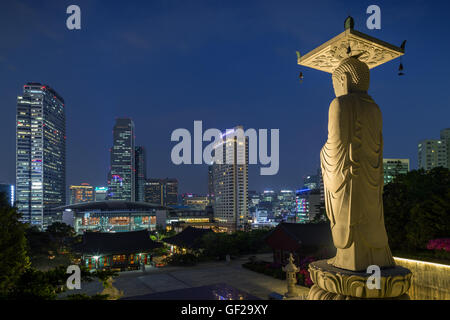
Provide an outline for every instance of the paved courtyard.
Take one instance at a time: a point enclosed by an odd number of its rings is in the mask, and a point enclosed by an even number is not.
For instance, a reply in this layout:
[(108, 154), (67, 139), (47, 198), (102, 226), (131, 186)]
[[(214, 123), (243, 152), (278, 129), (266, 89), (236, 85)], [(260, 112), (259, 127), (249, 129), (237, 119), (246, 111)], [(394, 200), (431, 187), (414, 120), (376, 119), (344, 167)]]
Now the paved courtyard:
[[(152, 268), (147, 269), (145, 273), (141, 271), (123, 272), (115, 279), (114, 286), (123, 292), (125, 297), (130, 297), (148, 294), (202, 286), (223, 283), (262, 299), (268, 299), (268, 295), (272, 292), (277, 292), (282, 294), (286, 292), (286, 282), (258, 273), (246, 269), (240, 266), (248, 260), (248, 257), (243, 257), (227, 263), (224, 261), (202, 263), (192, 267), (174, 267)], [(100, 282), (95, 281), (93, 282), (83, 283), (80, 290), (69, 290), (63, 293), (61, 297), (69, 294), (80, 293), (84, 293), (91, 295), (102, 292), (103, 288)], [(258, 258), (266, 261), (271, 261), (273, 255), (269, 254), (257, 255)], [(300, 295), (306, 295), (310, 289), (298, 286)]]

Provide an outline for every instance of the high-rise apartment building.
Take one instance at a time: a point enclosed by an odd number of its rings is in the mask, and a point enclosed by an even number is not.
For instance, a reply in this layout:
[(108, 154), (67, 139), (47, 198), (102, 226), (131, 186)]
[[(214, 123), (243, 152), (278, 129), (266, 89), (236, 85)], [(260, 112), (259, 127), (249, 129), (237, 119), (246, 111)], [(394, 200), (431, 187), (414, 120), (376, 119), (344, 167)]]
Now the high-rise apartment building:
[(53, 215), (52, 208), (66, 204), (65, 182), (66, 176), (66, 136), (64, 99), (53, 89), (48, 86), (37, 83), (27, 83), (23, 88), (23, 95), (17, 97), (16, 131), (16, 191), (18, 212), (22, 213), (22, 221), (45, 228), (49, 224), (53, 222)]
[(410, 163), (409, 159), (383, 159), (384, 184), (387, 184), (393, 181), (395, 177), (396, 176), (400, 174), (405, 174), (409, 172), (410, 168)]
[(141, 202), (145, 200), (145, 183), (147, 175), (146, 168), (146, 152), (144, 147), (140, 146), (136, 146), (135, 149), (135, 201), (139, 201)]
[(156, 179), (152, 178), (146, 180), (145, 185), (145, 194), (144, 198), (145, 202), (161, 205), (168, 206), (176, 206), (178, 203), (178, 180), (169, 178), (163, 179)]
[(127, 118), (118, 118), (113, 129), (113, 146), (111, 149), (111, 162), (110, 173), (108, 183), (109, 192), (108, 197), (111, 200), (135, 201), (135, 139), (134, 124), (132, 120)]
[(440, 140), (444, 142), (446, 144), (447, 154), (447, 168), (449, 168), (450, 170), (450, 128), (445, 128), (447, 129), (442, 129), (440, 133)]
[(94, 201), (95, 197), (94, 192), (94, 187), (90, 185), (87, 183), (82, 183), (79, 185), (72, 185), (69, 187), (70, 193), (70, 204), (74, 204)]
[(418, 145), (418, 165), (419, 169), (430, 170), (436, 167), (442, 166), (448, 168), (448, 163), (447, 142), (444, 140), (430, 140), (422, 140)]
[(223, 138), (224, 141), (215, 145), (215, 156), (221, 163), (214, 162), (213, 167), (214, 195), (214, 217), (220, 230), (227, 232), (232, 232), (238, 230), (248, 230), (251, 225), (251, 216), (249, 215), (248, 194), (248, 138), (244, 136), (242, 125), (235, 128), (224, 133)]

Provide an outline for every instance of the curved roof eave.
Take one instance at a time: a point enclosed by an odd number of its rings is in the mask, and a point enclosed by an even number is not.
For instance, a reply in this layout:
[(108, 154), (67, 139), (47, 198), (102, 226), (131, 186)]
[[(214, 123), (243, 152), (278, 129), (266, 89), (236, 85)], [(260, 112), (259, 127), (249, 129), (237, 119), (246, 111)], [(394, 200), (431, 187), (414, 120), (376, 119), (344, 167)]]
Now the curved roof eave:
[(120, 210), (120, 209), (127, 210), (139, 209), (148, 210), (152, 209), (174, 211), (174, 209), (170, 207), (144, 202), (137, 202), (118, 200), (104, 200), (106, 201), (86, 202), (52, 208), (53, 211), (60, 210), (71, 209), (76, 211), (89, 210), (109, 210), (113, 209)]

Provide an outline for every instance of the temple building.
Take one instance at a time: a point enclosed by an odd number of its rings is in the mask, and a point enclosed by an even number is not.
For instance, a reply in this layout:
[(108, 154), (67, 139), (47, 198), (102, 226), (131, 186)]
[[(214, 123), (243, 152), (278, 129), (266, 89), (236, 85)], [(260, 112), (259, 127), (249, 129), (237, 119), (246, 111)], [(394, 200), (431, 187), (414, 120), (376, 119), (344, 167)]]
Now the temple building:
[(211, 229), (202, 229), (191, 227), (189, 226), (181, 232), (171, 237), (165, 238), (162, 240), (171, 247), (171, 252), (176, 253), (190, 253), (195, 252), (201, 249), (201, 244), (200, 242), (202, 237), (213, 232)]
[(123, 271), (140, 269), (142, 265), (150, 265), (152, 261), (152, 252), (156, 249), (163, 246), (162, 244), (151, 240), (149, 231), (145, 230), (139, 231), (114, 233), (88, 232), (84, 233), (82, 242), (73, 246), (73, 251), (81, 255), (81, 261), (89, 270), (100, 269), (110, 269)]
[(287, 264), (290, 253), (292, 253), (294, 257), (296, 265), (299, 265), (301, 259), (311, 255), (321, 257), (328, 258), (334, 255), (336, 250), (333, 245), (330, 228), (328, 223), (307, 224), (291, 223), (281, 223), (266, 236), (265, 241), (270, 248), (272, 248), (273, 254), (273, 263)]

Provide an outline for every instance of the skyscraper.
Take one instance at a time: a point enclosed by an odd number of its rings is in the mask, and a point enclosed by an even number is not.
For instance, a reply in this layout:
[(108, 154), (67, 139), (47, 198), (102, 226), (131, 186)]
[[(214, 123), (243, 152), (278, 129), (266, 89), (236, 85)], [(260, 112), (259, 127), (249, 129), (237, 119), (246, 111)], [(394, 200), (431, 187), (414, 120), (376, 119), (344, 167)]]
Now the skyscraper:
[(90, 202), (94, 201), (94, 187), (90, 185), (87, 183), (81, 183), (81, 185), (72, 185), (69, 187), (70, 193), (70, 204), (74, 204), (86, 202)]
[(383, 159), (384, 184), (387, 184), (394, 180), (395, 176), (408, 173), (410, 169), (410, 163), (409, 159)]
[(418, 165), (419, 169), (422, 168), (425, 170), (430, 170), (433, 168), (441, 166), (446, 167), (448, 166), (447, 155), (447, 142), (444, 140), (422, 140), (418, 145)]
[(243, 135), (243, 126), (239, 126), (227, 132), (223, 135), (224, 142), (215, 145), (215, 152), (216, 156), (221, 153), (221, 163), (213, 163), (213, 170), (214, 192), (214, 217), (222, 231), (231, 232), (238, 230), (248, 230), (251, 225), (251, 216), (249, 215), (248, 200), (248, 138)]
[(4, 193), (6, 197), (6, 199), (10, 205), (10, 206), (14, 206), (15, 200), (15, 186), (10, 184), (0, 183), (0, 193)]
[(135, 175), (135, 201), (145, 201), (145, 183), (147, 175), (146, 170), (146, 152), (144, 147), (140, 146), (135, 146), (135, 170), (136, 168)]
[(109, 196), (109, 200), (114, 200), (135, 201), (135, 139), (134, 124), (132, 120), (127, 118), (118, 118), (113, 129), (113, 146), (111, 149), (111, 159), (110, 176), (108, 180)]
[(23, 95), (17, 97), (16, 134), (16, 184), (17, 206), (19, 211), (22, 215), (22, 221), (45, 228), (53, 219), (51, 208), (66, 204), (65, 186), (66, 170), (66, 144), (64, 99), (54, 90), (47, 85), (43, 85), (39, 83), (27, 83), (23, 88)]
[(164, 198), (164, 205), (169, 206), (176, 206), (178, 203), (178, 180), (173, 178), (166, 178), (164, 181), (164, 188), (163, 192)]
[(210, 204), (214, 204), (214, 188), (213, 171), (213, 167), (212, 165), (208, 165), (208, 199)]

